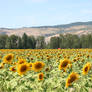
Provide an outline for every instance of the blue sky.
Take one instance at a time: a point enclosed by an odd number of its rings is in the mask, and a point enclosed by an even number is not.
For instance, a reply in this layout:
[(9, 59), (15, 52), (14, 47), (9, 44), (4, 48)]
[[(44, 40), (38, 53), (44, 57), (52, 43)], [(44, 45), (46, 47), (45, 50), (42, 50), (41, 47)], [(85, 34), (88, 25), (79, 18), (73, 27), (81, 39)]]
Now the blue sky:
[(50, 25), (65, 24), (73, 22), (79, 22), (92, 21), (92, 0), (0, 0), (0, 27), (15, 28), (26, 27), (39, 26)]

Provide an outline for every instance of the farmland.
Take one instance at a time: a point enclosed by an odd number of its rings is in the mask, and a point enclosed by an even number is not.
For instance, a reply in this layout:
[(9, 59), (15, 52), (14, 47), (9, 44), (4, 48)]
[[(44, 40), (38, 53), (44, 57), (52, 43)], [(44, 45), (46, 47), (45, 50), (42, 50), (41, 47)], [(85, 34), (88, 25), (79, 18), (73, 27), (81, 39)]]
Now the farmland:
[(0, 52), (0, 92), (74, 92), (89, 92), (90, 89), (91, 91), (92, 85), (92, 49), (1, 49)]

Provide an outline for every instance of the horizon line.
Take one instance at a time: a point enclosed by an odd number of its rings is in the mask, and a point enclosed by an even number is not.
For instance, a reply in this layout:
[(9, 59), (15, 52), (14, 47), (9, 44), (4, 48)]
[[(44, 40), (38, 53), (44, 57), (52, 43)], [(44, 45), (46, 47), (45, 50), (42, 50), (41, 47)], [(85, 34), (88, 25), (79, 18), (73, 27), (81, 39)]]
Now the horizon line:
[(42, 25), (36, 26), (29, 26), (27, 27), (23, 26), (16, 28), (18, 27), (12, 28), (14, 27), (0, 27), (0, 29), (15, 29), (28, 28), (36, 28), (49, 27), (59, 26), (62, 25), (63, 26), (72, 24), (79, 23), (83, 23), (92, 22), (92, 21), (78, 21), (74, 22), (66, 23), (62, 24), (58, 24), (48, 25), (44, 25), (40, 26)]

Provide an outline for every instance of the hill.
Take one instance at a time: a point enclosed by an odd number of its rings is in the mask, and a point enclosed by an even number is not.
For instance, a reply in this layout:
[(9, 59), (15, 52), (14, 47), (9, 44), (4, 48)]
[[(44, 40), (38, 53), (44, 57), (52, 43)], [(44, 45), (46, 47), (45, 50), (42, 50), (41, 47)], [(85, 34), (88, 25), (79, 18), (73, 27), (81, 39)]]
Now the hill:
[(28, 35), (34, 35), (36, 37), (42, 35), (40, 36), (45, 36), (47, 41), (53, 36), (59, 36), (59, 34), (67, 34), (67, 33), (79, 35), (85, 34), (92, 33), (92, 21), (88, 22), (79, 22), (73, 23), (62, 25), (47, 26), (42, 26), (34, 27), (30, 27), (26, 28), (28, 27), (14, 29), (4, 28), (0, 28), (0, 34), (4, 34), (11, 35), (13, 34), (21, 36), (24, 34), (22, 33), (26, 33)]

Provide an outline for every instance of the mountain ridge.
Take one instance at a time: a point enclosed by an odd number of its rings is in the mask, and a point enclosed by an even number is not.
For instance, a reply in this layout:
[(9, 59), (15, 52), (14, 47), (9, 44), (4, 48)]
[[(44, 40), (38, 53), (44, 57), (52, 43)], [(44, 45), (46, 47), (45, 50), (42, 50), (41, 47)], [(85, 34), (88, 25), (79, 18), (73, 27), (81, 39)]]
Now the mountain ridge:
[(75, 22), (64, 24), (53, 25), (47, 26), (49, 25), (43, 26), (38, 26), (26, 27), (14, 28), (9, 28), (5, 27), (7, 28), (1, 27), (0, 29), (6, 29), (10, 30), (11, 29), (15, 29), (28, 28), (46, 28), (44, 27), (49, 28), (49, 27), (51, 28), (55, 27), (54, 28), (60, 27), (64, 27), (67, 26), (65, 27), (69, 26), (82, 25), (92, 25), (92, 21), (87, 21), (89, 22)]
[(29, 27), (15, 28), (0, 28), (0, 34), (4, 34), (11, 35), (16, 34), (14, 35), (22, 36), (24, 32), (25, 33), (28, 35), (32, 35), (36, 37), (39, 36), (45, 36), (46, 40), (48, 40), (52, 37), (55, 36), (59, 36), (61, 34), (67, 34), (67, 33), (79, 35), (85, 34), (92, 33), (92, 21), (88, 21), (90, 22), (78, 22), (66, 24), (59, 25), (49, 26), (40, 26), (36, 27), (38, 26), (34, 27)]

